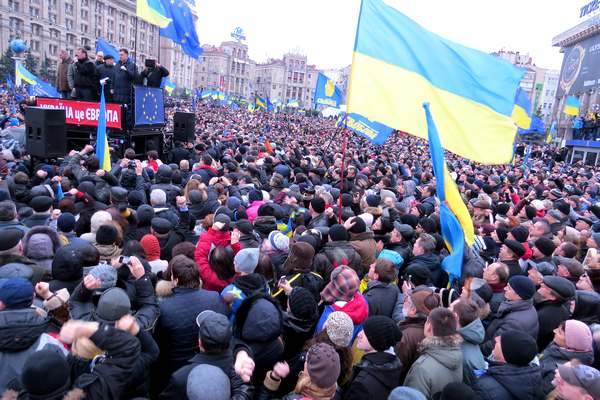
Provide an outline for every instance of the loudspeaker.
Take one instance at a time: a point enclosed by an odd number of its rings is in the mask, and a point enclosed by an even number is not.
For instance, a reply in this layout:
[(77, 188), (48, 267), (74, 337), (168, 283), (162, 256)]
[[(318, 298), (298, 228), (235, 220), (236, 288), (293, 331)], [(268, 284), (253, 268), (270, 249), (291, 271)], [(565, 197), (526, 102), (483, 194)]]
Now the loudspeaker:
[(195, 138), (195, 114), (186, 112), (175, 112), (174, 119), (173, 140), (176, 141), (189, 142), (193, 142)]
[(65, 113), (65, 109), (50, 109), (38, 107), (27, 107), (25, 110), (25, 120), (26, 124), (25, 145), (27, 151), (30, 155), (41, 158), (49, 158), (65, 156), (67, 152), (67, 141), (66, 134)]

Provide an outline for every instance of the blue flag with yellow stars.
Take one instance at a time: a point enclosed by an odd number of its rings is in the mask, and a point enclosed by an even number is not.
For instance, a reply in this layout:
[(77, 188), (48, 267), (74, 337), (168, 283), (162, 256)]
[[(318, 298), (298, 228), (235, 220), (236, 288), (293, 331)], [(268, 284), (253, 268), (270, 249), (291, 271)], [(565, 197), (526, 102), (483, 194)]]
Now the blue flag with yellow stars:
[(147, 125), (164, 124), (164, 113), (163, 90), (159, 88), (154, 88), (142, 86), (135, 86), (134, 92), (135, 104), (135, 125)]
[(165, 17), (170, 18), (170, 23), (166, 26), (160, 28), (160, 35), (166, 37), (179, 44), (187, 55), (195, 59), (199, 58), (203, 51), (199, 40), (192, 10), (190, 6), (194, 2), (182, 0), (160, 0), (165, 12)]

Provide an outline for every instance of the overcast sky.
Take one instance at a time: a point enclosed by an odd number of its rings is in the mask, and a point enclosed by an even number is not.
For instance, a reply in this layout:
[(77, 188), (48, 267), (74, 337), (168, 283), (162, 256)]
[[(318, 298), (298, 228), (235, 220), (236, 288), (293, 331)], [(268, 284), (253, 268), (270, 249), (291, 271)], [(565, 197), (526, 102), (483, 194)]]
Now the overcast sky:
[[(198, 27), (201, 43), (217, 44), (231, 39), (230, 34), (237, 25), (245, 31), (251, 57), (260, 63), (270, 57), (276, 58), (291, 50), (299, 49), (308, 56), (308, 62), (321, 69), (342, 67), (351, 63), (360, 0), (259, 0), (255, 1), (235, 0), (197, 0), (199, 15)], [(579, 10), (588, 0), (505, 0), (501, 1), (461, 0), (448, 1), (436, 0), (388, 0), (401, 11), (428, 29), (456, 42), (487, 52), (496, 51), (502, 48), (530, 54), (538, 67), (560, 69), (562, 58), (559, 49), (551, 46), (551, 38), (580, 22)]]

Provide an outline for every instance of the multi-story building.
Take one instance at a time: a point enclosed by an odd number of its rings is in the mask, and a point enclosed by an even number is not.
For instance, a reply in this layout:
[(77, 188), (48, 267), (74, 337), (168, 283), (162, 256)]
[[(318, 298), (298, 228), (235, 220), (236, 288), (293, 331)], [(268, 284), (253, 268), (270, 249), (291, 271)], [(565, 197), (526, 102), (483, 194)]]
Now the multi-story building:
[[(0, 51), (4, 54), (11, 39), (18, 38), (25, 40), (29, 45), (31, 54), (41, 63), (46, 58), (55, 69), (60, 49), (64, 49), (73, 54), (77, 48), (88, 45), (94, 50), (96, 37), (103, 38), (118, 48), (127, 48), (135, 58), (139, 67), (143, 67), (146, 58), (159, 58), (163, 65), (175, 73), (175, 82), (182, 85), (193, 80), (195, 62), (189, 57), (184, 55), (179, 45), (175, 44), (171, 40), (162, 39), (159, 47), (159, 28), (135, 17), (136, 0), (0, 0)], [(180, 69), (182, 59), (184, 68)]]
[(534, 111), (539, 112), (540, 115), (546, 126), (550, 126), (552, 122), (552, 115), (556, 98), (556, 93), (558, 88), (560, 72), (557, 70), (546, 70), (544, 74), (543, 82), (541, 85), (541, 93), (538, 100), (534, 105)]

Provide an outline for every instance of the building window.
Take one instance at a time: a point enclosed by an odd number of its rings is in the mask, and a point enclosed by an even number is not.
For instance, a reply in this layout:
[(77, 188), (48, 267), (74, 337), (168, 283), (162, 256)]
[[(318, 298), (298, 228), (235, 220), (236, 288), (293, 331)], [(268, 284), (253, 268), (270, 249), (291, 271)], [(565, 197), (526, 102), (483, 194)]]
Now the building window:
[(34, 17), (39, 18), (40, 14), (40, 11), (38, 7), (31, 7), (30, 5), (29, 10), (29, 12), (32, 17)]
[(55, 55), (59, 54), (58, 53), (58, 46), (54, 44), (50, 44), (48, 47), (49, 53)]
[(65, 14), (68, 15), (72, 16), (73, 14), (73, 5), (68, 3), (65, 3)]
[(90, 6), (89, 5), (89, 0), (80, 0), (81, 2), (81, 6), (86, 7)]
[(65, 25), (68, 30), (73, 30), (73, 20), (71, 19), (66, 19), (65, 21)]
[(81, 19), (87, 20), (88, 19), (88, 15), (89, 15), (87, 10), (82, 9), (81, 12)]
[(9, 20), (9, 27), (11, 31), (12, 32), (13, 32), (18, 36), (24, 35), (23, 34), (23, 28), (24, 24), (22, 20), (18, 18), (11, 17)]
[(8, 2), (9, 10), (15, 12), (20, 12), (20, 2), (16, 0), (9, 0)]
[(31, 29), (33, 36), (37, 37), (41, 37), (42, 35), (42, 26), (37, 24), (32, 24), (31, 27)]
[(88, 25), (84, 23), (81, 23), (80, 25), (80, 29), (82, 33), (87, 34), (88, 32)]
[(31, 50), (35, 52), (39, 52), (40, 48), (40, 42), (37, 40), (31, 40), (30, 42), (30, 46)]
[(81, 45), (82, 47), (86, 46), (90, 44), (90, 40), (88, 38), (82, 37), (81, 40)]
[(108, 8), (108, 15), (114, 17), (115, 15), (115, 8), (110, 6)]
[(112, 32), (108, 32), (107, 35), (107, 39), (109, 42), (113, 42), (114, 40), (114, 34)]
[(110, 31), (114, 30), (114, 20), (110, 19), (109, 18), (107, 22), (108, 24), (108, 28)]
[(50, 38), (53, 39), (59, 39), (60, 33), (58, 30), (54, 29), (50, 29), (49, 32)]
[(66, 42), (71, 45), (74, 45), (75, 41), (75, 35), (67, 33), (66, 36)]
[(49, 13), (49, 21), (54, 24), (58, 23), (57, 22), (57, 15), (53, 13)]

